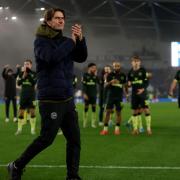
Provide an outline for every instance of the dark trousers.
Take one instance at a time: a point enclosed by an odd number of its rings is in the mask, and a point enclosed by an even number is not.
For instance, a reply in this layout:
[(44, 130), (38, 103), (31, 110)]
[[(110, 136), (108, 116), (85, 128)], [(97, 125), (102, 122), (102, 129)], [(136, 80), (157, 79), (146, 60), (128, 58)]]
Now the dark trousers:
[(99, 122), (103, 122), (104, 108), (104, 104), (105, 100), (104, 97), (105, 99), (104, 94), (104, 87), (102, 86), (100, 86), (99, 95)]
[(17, 109), (16, 98), (14, 97), (15, 98), (11, 98), (7, 97), (5, 100), (5, 107), (6, 117), (9, 118), (9, 115), (10, 103), (12, 100), (13, 109), (14, 117), (17, 117)]
[(178, 96), (178, 106), (180, 109), (180, 96)]
[(102, 105), (103, 106), (99, 106), (99, 122), (103, 122), (103, 118), (104, 110), (104, 106)]
[(61, 128), (65, 137), (67, 141), (66, 150), (67, 177), (74, 178), (78, 177), (79, 164), (80, 156), (80, 131), (78, 123), (78, 118), (77, 113), (75, 110), (74, 100), (69, 100), (71, 101), (60, 103), (39, 102), (39, 109), (41, 117), (41, 129), (40, 136), (35, 139), (29, 146), (21, 156), (15, 161), (15, 165), (19, 168), (24, 168), (27, 163), (32, 159), (40, 152), (52, 144), (57, 134), (59, 128)]

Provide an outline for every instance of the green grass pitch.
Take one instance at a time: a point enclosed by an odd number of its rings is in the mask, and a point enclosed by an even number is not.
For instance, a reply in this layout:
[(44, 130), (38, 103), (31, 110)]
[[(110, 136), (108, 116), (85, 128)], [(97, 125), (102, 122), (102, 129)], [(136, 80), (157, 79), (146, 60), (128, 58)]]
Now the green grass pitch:
[[(110, 128), (110, 134), (107, 136), (100, 136), (99, 133), (102, 127), (91, 129), (89, 121), (89, 127), (85, 129), (82, 128), (82, 123), (83, 107), (81, 103), (77, 105), (81, 130), (81, 138), (82, 146), (80, 168), (80, 174), (83, 180), (180, 180), (180, 109), (178, 109), (176, 103), (157, 103), (155, 104), (151, 104), (152, 120), (152, 128), (153, 134), (152, 136), (148, 136), (144, 133), (138, 136), (132, 136), (123, 125), (121, 127), (122, 134), (118, 136), (113, 135), (113, 127)], [(57, 136), (53, 144), (33, 159), (28, 165), (23, 175), (22, 180), (64, 180), (66, 176), (65, 159), (65, 140), (63, 136)], [(5, 165), (19, 156), (27, 146), (36, 136), (30, 135), (30, 125), (28, 124), (24, 126), (22, 135), (16, 136), (14, 134), (18, 125), (11, 120), (9, 123), (5, 123), (4, 106), (0, 105), (0, 124), (0, 180), (8, 180), (7, 171)], [(123, 118), (122, 125), (131, 115), (129, 104), (125, 104), (122, 114)], [(39, 126), (40, 122), (38, 115), (38, 125), (37, 127), (38, 135), (40, 127)]]

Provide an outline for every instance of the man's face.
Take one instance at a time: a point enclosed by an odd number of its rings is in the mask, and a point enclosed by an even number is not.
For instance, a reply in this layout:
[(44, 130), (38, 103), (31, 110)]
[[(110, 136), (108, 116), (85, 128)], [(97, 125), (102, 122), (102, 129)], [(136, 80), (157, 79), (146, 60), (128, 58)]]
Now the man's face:
[(140, 68), (141, 63), (140, 59), (137, 59), (133, 58), (131, 62), (133, 68), (137, 69)]
[(104, 72), (109, 74), (111, 72), (111, 68), (109, 66), (105, 66), (107, 67), (104, 67)]
[(120, 71), (121, 65), (120, 67), (120, 63), (116, 62), (114, 62), (113, 65), (113, 69), (116, 71)]
[(89, 70), (90, 73), (95, 74), (96, 74), (97, 70), (97, 67), (95, 66), (91, 66)]
[(32, 68), (32, 64), (29, 62), (24, 62), (24, 68), (26, 69), (27, 68), (31, 69)]
[(63, 30), (64, 28), (65, 22), (63, 13), (59, 11), (56, 11), (54, 15), (51, 20), (46, 23), (52, 28), (56, 30)]

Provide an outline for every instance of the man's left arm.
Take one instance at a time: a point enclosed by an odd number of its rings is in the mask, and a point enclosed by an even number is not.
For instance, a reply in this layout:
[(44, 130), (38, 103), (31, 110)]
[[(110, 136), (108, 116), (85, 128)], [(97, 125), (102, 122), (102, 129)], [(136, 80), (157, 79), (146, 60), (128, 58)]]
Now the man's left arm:
[(147, 70), (143, 68), (142, 70), (143, 76), (143, 83), (144, 89), (148, 89), (147, 88), (149, 85), (149, 76), (147, 75), (149, 75), (147, 71), (145, 71)]
[(73, 53), (73, 59), (75, 62), (79, 62), (80, 63), (86, 61), (88, 53), (87, 51), (87, 47), (85, 38), (83, 37), (81, 40), (79, 39), (76, 40), (76, 44), (74, 49), (72, 53)]
[(32, 71), (31, 71), (28, 76), (29, 81), (30, 81), (33, 86), (35, 85), (37, 80), (36, 73)]
[(7, 76), (7, 68), (4, 68), (2, 74), (2, 76), (5, 80)]
[(17, 64), (16, 67), (16, 72), (14, 73), (14, 77), (17, 78), (21, 71), (21, 66)]

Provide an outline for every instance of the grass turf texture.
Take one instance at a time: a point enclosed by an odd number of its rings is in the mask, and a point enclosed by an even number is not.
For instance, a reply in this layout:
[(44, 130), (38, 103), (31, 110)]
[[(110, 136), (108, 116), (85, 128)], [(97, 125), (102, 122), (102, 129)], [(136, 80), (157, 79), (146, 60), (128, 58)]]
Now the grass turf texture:
[[(177, 107), (177, 103), (158, 103), (154, 104), (151, 104), (152, 118), (152, 125), (153, 135), (148, 137), (145, 133), (133, 137), (123, 125), (121, 127), (122, 134), (118, 136), (113, 135), (114, 126), (109, 128), (110, 132), (108, 136), (100, 136), (99, 133), (102, 127), (91, 129), (89, 120), (89, 127), (85, 129), (82, 128), (82, 123), (83, 107), (81, 103), (77, 105), (79, 116), (81, 131), (82, 150), (81, 153), (80, 174), (84, 180), (180, 180), (180, 111)], [(57, 136), (53, 144), (37, 156), (29, 163), (30, 167), (27, 167), (22, 179), (25, 180), (64, 180), (66, 176), (66, 167), (56, 167), (60, 165), (65, 165), (65, 140), (63, 136)], [(0, 180), (7, 180), (8, 178), (5, 165), (9, 162), (17, 158), (32, 141), (35, 137), (35, 136), (30, 135), (30, 125), (28, 124), (24, 126), (22, 135), (16, 136), (14, 134), (18, 125), (11, 120), (9, 123), (5, 123), (4, 105), (1, 105), (0, 128)], [(125, 104), (123, 111), (123, 120), (122, 125), (131, 115), (131, 111), (129, 105)], [(52, 165), (52, 168), (44, 167), (31, 167), (31, 165)], [(38, 121), (37, 134), (39, 133), (40, 125), (39, 115), (37, 115)], [(163, 169), (165, 166), (168, 169)], [(172, 167), (171, 170), (167, 167)]]

